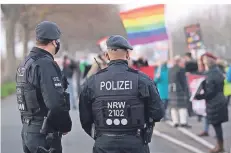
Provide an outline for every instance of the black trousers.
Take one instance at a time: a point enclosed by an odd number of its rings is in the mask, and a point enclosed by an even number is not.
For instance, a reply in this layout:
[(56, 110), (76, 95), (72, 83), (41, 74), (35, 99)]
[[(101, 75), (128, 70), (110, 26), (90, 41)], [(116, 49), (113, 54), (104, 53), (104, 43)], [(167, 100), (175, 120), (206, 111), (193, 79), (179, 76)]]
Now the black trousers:
[(217, 140), (223, 142), (223, 135), (222, 124), (220, 123), (218, 124), (213, 124), (214, 129), (216, 134)]
[(230, 104), (230, 100), (231, 96), (227, 96), (227, 104), (229, 105)]
[[(22, 141), (23, 149), (24, 153), (36, 153), (39, 146), (41, 146), (45, 148), (45, 149), (49, 149), (49, 144), (46, 138), (47, 136), (43, 134), (40, 134), (37, 130), (37, 128), (35, 131), (31, 130), (31, 126), (29, 129), (25, 127), (23, 127), (21, 135), (22, 139)], [(52, 140), (52, 146), (57, 152), (55, 153), (62, 153), (61, 138), (62, 137), (57, 135), (53, 137), (55, 138), (53, 139)]]
[(102, 135), (96, 139), (93, 149), (93, 153), (150, 153), (148, 145), (144, 145), (143, 142), (142, 138), (140, 137), (130, 135), (122, 136), (112, 136)]

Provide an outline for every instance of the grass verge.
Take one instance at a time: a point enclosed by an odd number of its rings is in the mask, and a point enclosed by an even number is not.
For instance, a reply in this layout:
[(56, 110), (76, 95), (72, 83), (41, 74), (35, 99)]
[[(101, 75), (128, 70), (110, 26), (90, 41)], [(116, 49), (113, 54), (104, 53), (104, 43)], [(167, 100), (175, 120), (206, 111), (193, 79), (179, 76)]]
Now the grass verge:
[(0, 88), (1, 92), (1, 99), (6, 97), (16, 92), (16, 83), (14, 82), (5, 82), (7, 83), (3, 83), (1, 86), (1, 90)]

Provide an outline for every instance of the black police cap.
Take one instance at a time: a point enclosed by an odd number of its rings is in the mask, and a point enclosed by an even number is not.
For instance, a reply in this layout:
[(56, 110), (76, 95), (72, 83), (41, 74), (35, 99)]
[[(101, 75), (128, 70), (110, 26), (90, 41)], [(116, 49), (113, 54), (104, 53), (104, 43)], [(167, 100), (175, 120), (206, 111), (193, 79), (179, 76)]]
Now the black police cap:
[(108, 49), (122, 49), (129, 50), (127, 49), (132, 50), (133, 50), (133, 48), (127, 40), (123, 37), (119, 35), (113, 35), (111, 36), (107, 39), (106, 44)]
[(60, 37), (61, 33), (59, 28), (56, 23), (48, 21), (44, 21), (40, 23), (39, 23), (36, 28), (36, 38), (39, 40), (44, 40), (46, 39), (51, 40), (55, 40), (60, 39)]

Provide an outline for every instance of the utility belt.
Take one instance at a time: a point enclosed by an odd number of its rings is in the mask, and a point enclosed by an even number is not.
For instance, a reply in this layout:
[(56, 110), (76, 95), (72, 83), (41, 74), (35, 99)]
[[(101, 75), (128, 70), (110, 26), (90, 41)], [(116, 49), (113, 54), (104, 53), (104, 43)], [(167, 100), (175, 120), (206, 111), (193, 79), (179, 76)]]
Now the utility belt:
[(143, 130), (139, 129), (135, 129), (133, 130), (127, 130), (117, 131), (101, 130), (97, 130), (96, 133), (96, 137), (98, 137), (102, 135), (111, 136), (124, 136), (129, 135), (138, 136), (142, 136), (143, 132)]
[(95, 138), (99, 137), (103, 135), (114, 137), (117, 137), (130, 135), (135, 136), (140, 138), (141, 137), (143, 141), (144, 144), (147, 144), (151, 142), (153, 131), (153, 127), (150, 127), (146, 128), (142, 128), (144, 129), (139, 128), (135, 130), (121, 131), (108, 131), (102, 130), (104, 131), (98, 130), (96, 130)]

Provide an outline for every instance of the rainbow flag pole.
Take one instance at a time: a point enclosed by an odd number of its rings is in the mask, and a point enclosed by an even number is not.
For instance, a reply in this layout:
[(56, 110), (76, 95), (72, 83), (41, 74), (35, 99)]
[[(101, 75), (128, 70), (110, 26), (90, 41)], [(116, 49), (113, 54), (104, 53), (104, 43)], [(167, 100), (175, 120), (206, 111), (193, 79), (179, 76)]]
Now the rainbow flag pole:
[(159, 5), (154, 5), (138, 8), (120, 13), (120, 16), (127, 33), (128, 39), (132, 46), (133, 45), (138, 45), (152, 43), (158, 41), (167, 40), (168, 38), (167, 31), (165, 25), (165, 19), (164, 15), (165, 11), (165, 5), (163, 4), (157, 4)]

